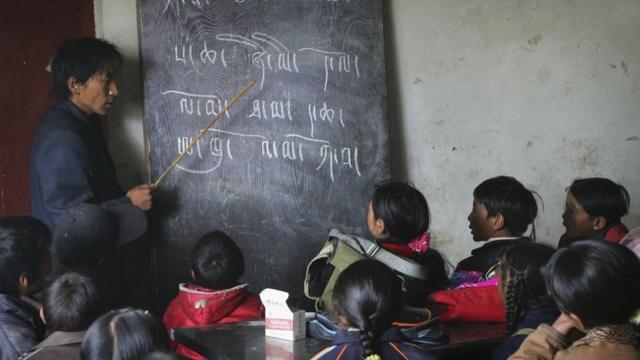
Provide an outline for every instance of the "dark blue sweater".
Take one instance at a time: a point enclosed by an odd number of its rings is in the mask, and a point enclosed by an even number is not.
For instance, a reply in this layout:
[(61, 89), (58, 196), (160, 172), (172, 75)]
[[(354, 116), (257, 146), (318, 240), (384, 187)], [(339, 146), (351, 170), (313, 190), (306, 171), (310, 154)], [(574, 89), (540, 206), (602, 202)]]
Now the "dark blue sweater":
[(56, 220), (61, 213), (77, 204), (85, 202), (98, 204), (109, 201), (114, 201), (124, 203), (129, 202), (116, 182), (113, 163), (103, 139), (98, 116), (88, 116), (67, 99), (57, 103), (48, 111), (37, 132), (32, 147), (30, 166), (30, 188), (32, 215), (41, 220), (52, 230)]

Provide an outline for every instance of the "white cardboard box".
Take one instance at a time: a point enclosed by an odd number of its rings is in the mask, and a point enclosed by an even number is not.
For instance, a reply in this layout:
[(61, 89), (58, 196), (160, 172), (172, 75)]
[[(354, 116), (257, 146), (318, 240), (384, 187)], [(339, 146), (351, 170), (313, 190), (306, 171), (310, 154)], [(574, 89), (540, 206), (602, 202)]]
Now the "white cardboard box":
[(289, 308), (287, 301), (289, 294), (283, 291), (267, 288), (260, 293), (261, 302), (265, 307), (265, 336), (293, 341), (306, 337), (305, 310), (294, 310)]

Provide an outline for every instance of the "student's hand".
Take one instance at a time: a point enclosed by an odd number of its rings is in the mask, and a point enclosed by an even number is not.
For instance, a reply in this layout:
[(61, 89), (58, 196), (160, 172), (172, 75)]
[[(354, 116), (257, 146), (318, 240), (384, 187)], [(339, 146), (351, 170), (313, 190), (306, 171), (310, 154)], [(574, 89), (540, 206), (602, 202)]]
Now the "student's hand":
[(134, 187), (128, 191), (126, 195), (134, 206), (144, 211), (150, 210), (152, 205), (152, 191), (156, 189), (148, 184), (143, 184)]
[(574, 328), (579, 330), (580, 328), (579, 324), (575, 320), (575, 319), (566, 314), (562, 313), (556, 320), (553, 324), (552, 327), (561, 334), (566, 336)]

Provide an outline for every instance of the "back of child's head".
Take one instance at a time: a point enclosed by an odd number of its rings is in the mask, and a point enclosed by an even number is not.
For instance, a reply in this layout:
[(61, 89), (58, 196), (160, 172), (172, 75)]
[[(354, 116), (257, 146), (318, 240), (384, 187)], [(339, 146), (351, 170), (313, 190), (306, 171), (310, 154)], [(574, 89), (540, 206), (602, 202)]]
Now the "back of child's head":
[(92, 323), (107, 310), (104, 301), (103, 290), (99, 288), (95, 275), (88, 270), (74, 269), (54, 276), (44, 292), (43, 301), (43, 309), (48, 332), (61, 331), (74, 332), (87, 330)]
[(626, 189), (622, 186), (606, 178), (593, 178), (576, 179), (567, 190), (574, 196), (577, 201), (591, 217), (604, 217), (607, 221), (607, 226), (618, 224), (623, 216), (627, 214), (630, 204), (630, 196)]
[(587, 329), (600, 326), (630, 323), (630, 319), (640, 308), (640, 261), (633, 252), (624, 246), (598, 241), (589, 240), (573, 243), (569, 248), (562, 248), (556, 252), (545, 267), (544, 272), (548, 292), (562, 313), (577, 315)]
[(91, 325), (85, 335), (81, 347), (81, 359), (86, 360), (110, 359), (125, 360), (140, 359), (153, 350), (166, 348), (168, 341), (166, 332), (161, 322), (148, 311), (129, 308), (124, 308), (104, 314)]
[(332, 302), (334, 311), (339, 317), (343, 317), (349, 326), (359, 329), (361, 333), (361, 341), (364, 348), (364, 357), (374, 354), (377, 349), (377, 340), (380, 334), (391, 327), (391, 323), (396, 320), (403, 308), (401, 283), (398, 278), (388, 266), (374, 260), (362, 259), (348, 266), (339, 276), (334, 286)]
[(237, 285), (239, 278), (244, 274), (244, 258), (241, 250), (229, 236), (221, 231), (213, 231), (203, 235), (198, 241), (192, 251), (191, 258), (191, 263), (195, 284), (204, 287), (214, 289), (225, 289)]
[(393, 241), (405, 244), (425, 233), (429, 229), (430, 217), (429, 210), (427, 202), (423, 194), (411, 185), (406, 183), (394, 182), (385, 182), (377, 184), (371, 198), (371, 205), (373, 213), (376, 219), (381, 219), (384, 223), (386, 232)]
[(500, 287), (504, 295), (505, 307), (508, 329), (513, 330), (522, 316), (524, 311), (554, 306), (553, 301), (548, 295), (542, 269), (554, 253), (555, 249), (547, 245), (526, 243), (515, 243), (512, 247), (508, 248), (499, 260), (500, 280)]
[[(475, 200), (484, 205), (487, 210), (488, 216), (495, 216), (500, 213), (504, 219), (504, 228), (509, 230), (513, 236), (520, 236), (526, 231), (529, 225), (533, 223), (537, 215), (538, 210), (538, 206), (534, 196), (534, 192), (528, 189), (513, 177), (505, 176), (498, 176), (484, 181), (475, 188), (473, 194)], [(536, 231), (532, 231), (533, 237)]]
[(35, 218), (27, 217), (6, 217), (0, 219), (0, 275), (0, 294), (17, 295), (20, 293), (20, 279), (23, 277), (30, 282), (34, 281), (40, 274), (40, 269), (43, 259), (47, 253), (46, 247), (48, 243), (50, 235), (45, 225)]

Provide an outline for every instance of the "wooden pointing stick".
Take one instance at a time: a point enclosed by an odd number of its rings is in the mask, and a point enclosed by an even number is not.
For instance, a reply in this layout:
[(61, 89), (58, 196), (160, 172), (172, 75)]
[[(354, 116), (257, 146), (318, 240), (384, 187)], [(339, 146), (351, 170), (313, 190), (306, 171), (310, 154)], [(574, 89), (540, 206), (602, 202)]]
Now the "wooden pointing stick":
[(153, 183), (152, 188), (157, 188), (164, 179), (177, 165), (187, 154), (193, 147), (215, 123), (219, 120), (221, 116), (229, 110), (237, 101), (241, 97), (250, 89), (256, 84), (256, 80), (252, 81), (239, 91), (236, 94), (222, 110), (216, 115), (213, 118), (208, 125), (199, 131), (198, 132), (193, 140), (187, 148), (180, 154), (176, 158), (166, 170), (161, 174), (157, 180)]

